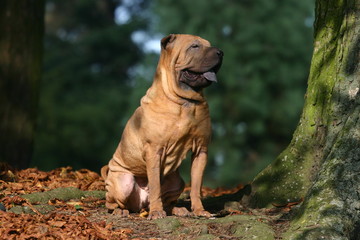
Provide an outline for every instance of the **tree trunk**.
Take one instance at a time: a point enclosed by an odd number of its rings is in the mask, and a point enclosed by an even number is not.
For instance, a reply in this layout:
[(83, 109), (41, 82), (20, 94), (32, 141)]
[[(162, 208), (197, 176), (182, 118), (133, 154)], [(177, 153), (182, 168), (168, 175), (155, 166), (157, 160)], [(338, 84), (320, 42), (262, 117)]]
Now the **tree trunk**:
[(360, 75), (359, 71), (360, 49), (360, 0), (316, 0), (316, 17), (314, 25), (314, 49), (303, 113), (290, 145), (280, 154), (278, 158), (255, 178), (252, 184), (252, 194), (246, 201), (254, 206), (263, 207), (275, 203), (284, 203), (305, 198), (301, 206), (296, 212), (289, 230), (285, 235), (283, 239), (360, 239), (360, 99), (359, 89)]
[(38, 99), (38, 91), (42, 67), (42, 49), (44, 22), (43, 16), (44, 12), (44, 2), (41, 0), (26, 0), (24, 1), (2, 0), (0, 10), (0, 118), (0, 162), (5, 161), (18, 168), (23, 168), (27, 167), (31, 158)]

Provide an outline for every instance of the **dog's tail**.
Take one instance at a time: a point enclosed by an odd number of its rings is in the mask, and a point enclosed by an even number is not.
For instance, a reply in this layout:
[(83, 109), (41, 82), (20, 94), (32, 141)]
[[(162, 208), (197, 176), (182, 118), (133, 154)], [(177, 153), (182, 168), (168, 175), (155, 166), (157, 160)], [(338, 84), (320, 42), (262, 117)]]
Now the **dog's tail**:
[(106, 180), (108, 175), (109, 169), (108, 165), (106, 165), (102, 167), (101, 170), (101, 175), (104, 180)]

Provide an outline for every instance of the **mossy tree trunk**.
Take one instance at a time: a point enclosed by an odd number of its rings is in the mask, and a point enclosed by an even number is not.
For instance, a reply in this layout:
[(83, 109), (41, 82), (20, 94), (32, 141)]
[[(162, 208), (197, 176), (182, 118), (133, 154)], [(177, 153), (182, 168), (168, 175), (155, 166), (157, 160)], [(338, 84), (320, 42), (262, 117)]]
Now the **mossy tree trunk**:
[(316, 0), (316, 17), (314, 25), (314, 49), (303, 113), (290, 145), (279, 155), (277, 159), (257, 176), (252, 183), (252, 194), (248, 202), (255, 206), (262, 207), (277, 203), (283, 203), (305, 199), (293, 220), (285, 239), (360, 239), (360, 111), (360, 75), (359, 71), (360, 49), (360, 0)]
[(44, 0), (24, 0), (20, 1), (8, 0), (2, 0), (0, 10), (0, 117), (0, 162), (3, 161), (10, 163), (13, 167), (22, 168), (27, 167), (31, 158), (38, 99), (38, 91), (42, 65), (42, 59), (44, 20)]

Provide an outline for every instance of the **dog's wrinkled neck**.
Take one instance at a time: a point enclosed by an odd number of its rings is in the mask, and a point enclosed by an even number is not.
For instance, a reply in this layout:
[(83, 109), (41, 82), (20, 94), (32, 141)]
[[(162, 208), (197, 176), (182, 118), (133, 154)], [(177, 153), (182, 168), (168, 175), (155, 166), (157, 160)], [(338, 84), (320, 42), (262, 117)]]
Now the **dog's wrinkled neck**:
[(198, 105), (202, 103), (202, 102), (195, 100), (190, 99), (186, 99), (185, 98), (186, 102), (182, 104), (183, 106), (188, 107), (194, 105)]

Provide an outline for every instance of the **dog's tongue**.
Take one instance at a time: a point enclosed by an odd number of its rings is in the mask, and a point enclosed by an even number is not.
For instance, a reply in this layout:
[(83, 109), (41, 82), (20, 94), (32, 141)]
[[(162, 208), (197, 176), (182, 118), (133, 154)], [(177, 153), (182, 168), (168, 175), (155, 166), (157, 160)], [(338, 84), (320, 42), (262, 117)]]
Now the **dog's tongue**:
[(215, 72), (211, 71), (203, 73), (203, 75), (208, 81), (217, 82), (217, 78)]

